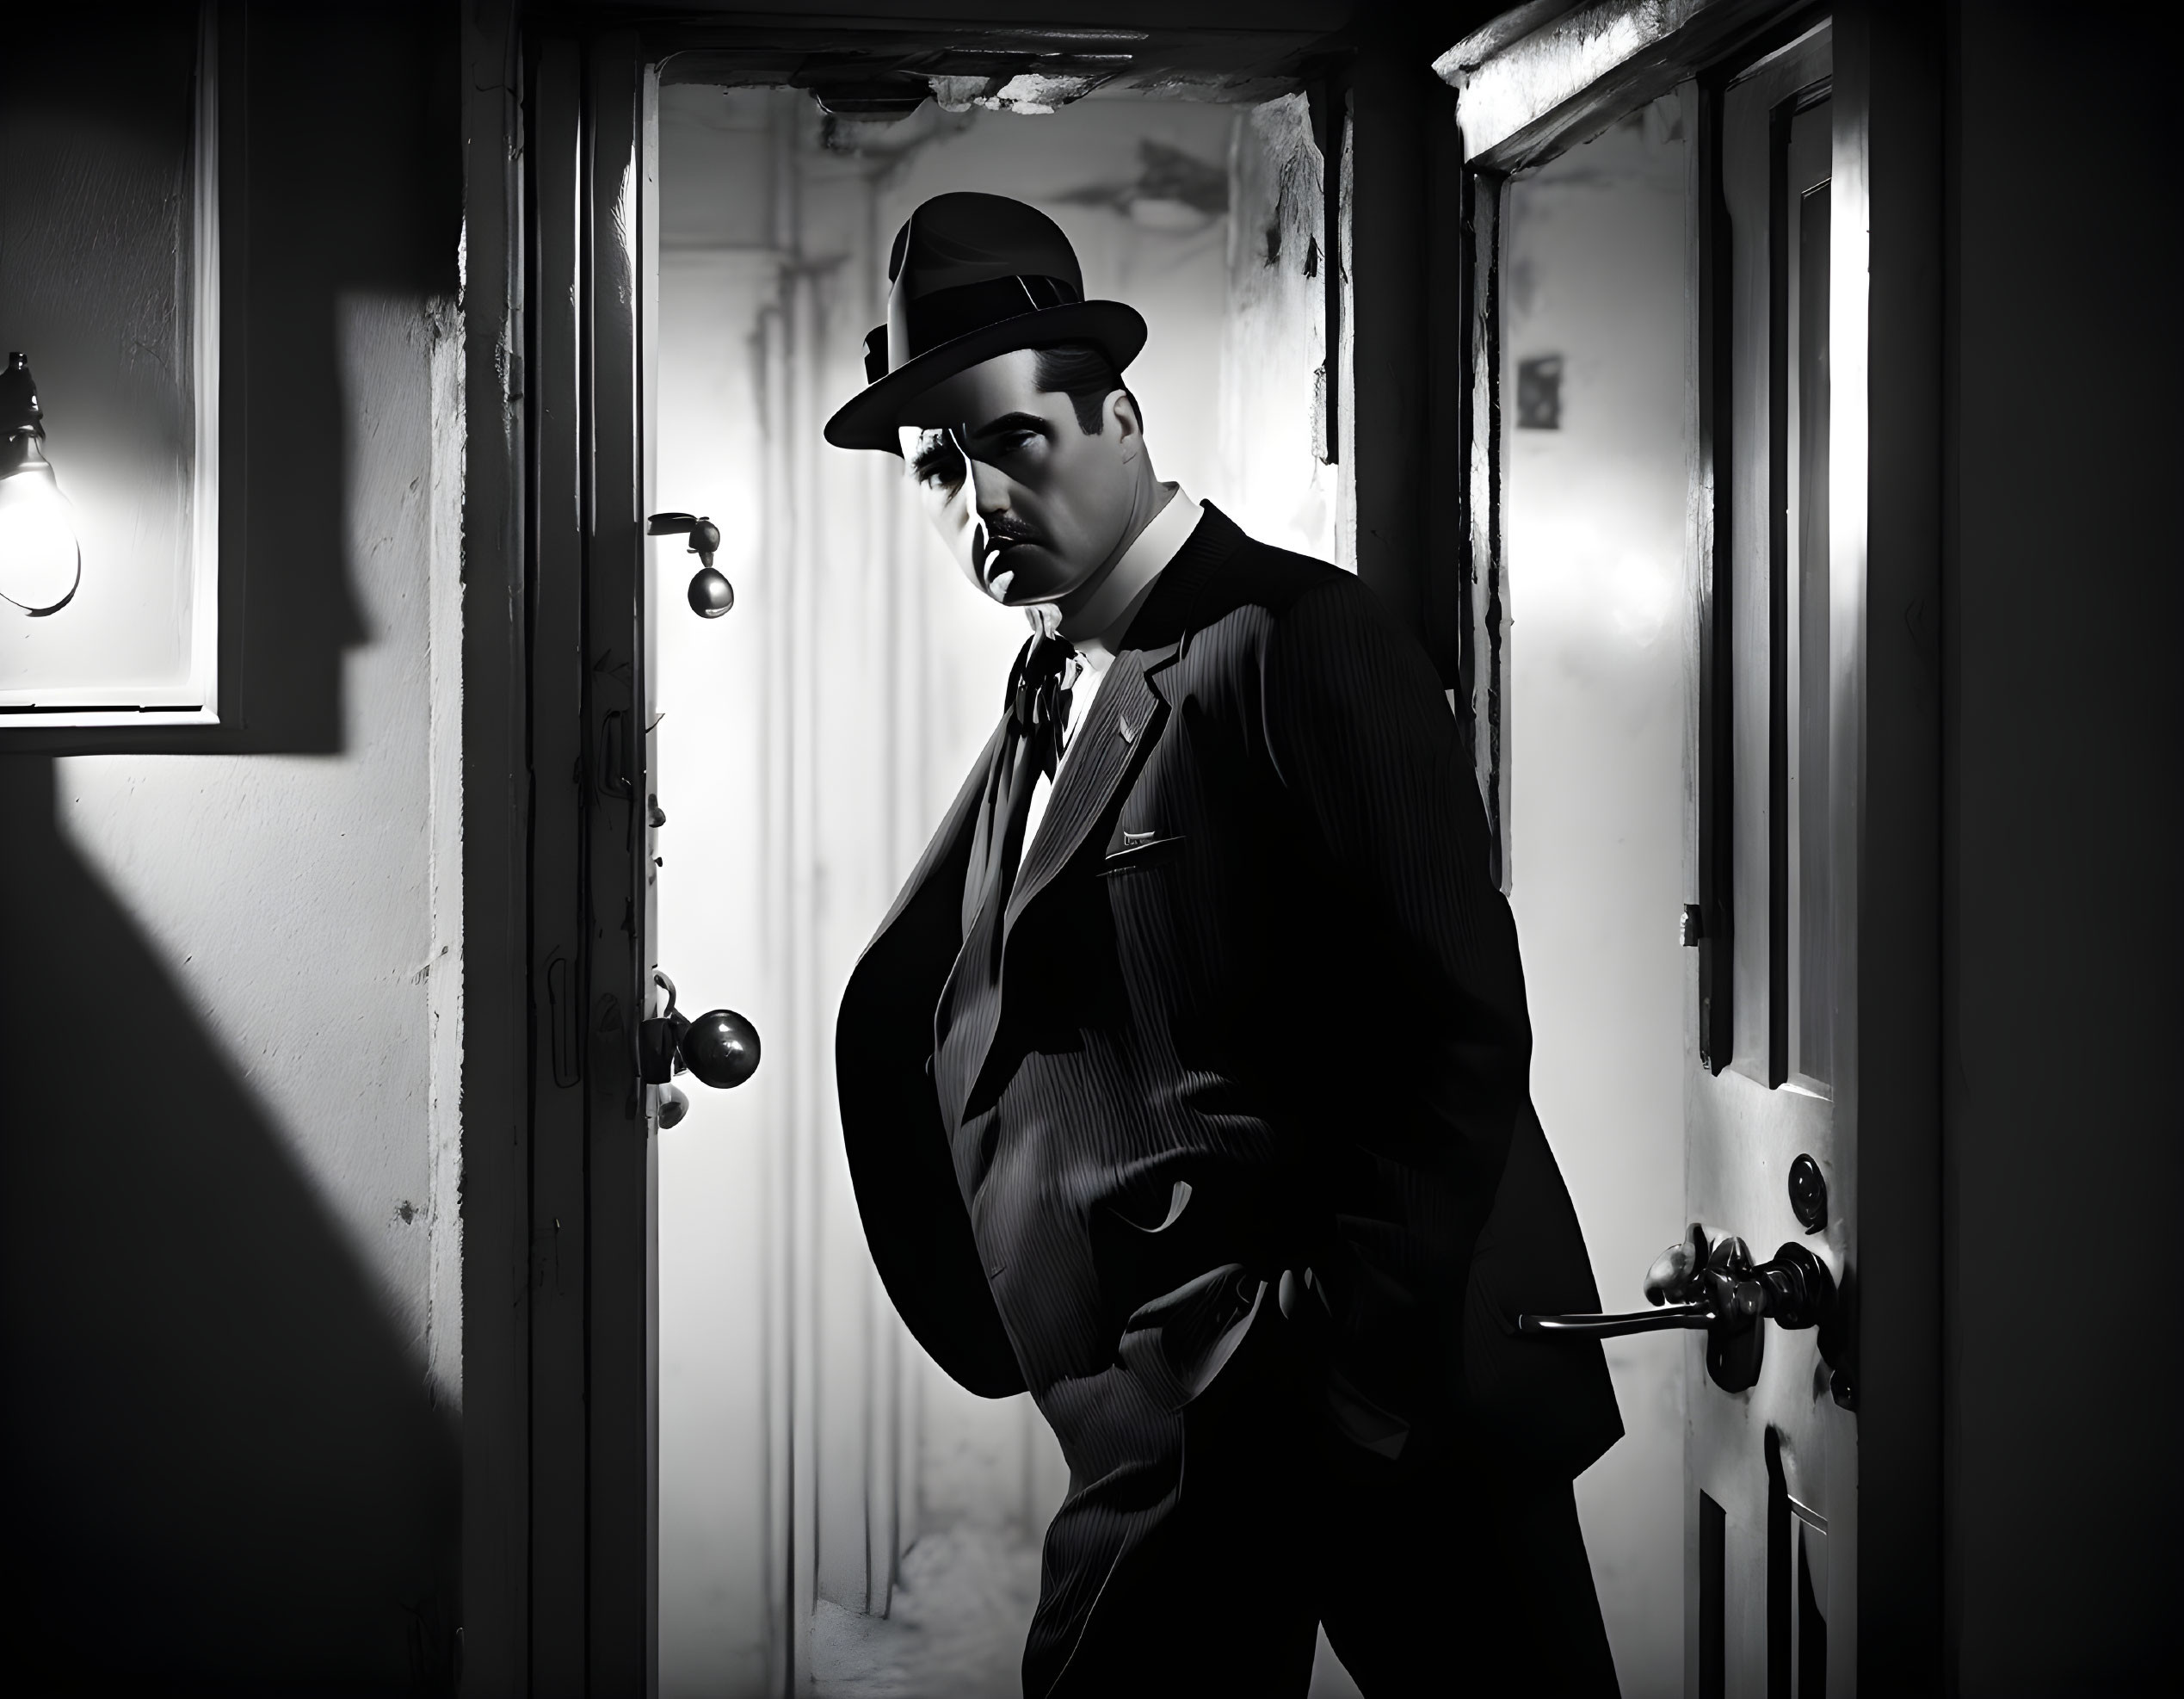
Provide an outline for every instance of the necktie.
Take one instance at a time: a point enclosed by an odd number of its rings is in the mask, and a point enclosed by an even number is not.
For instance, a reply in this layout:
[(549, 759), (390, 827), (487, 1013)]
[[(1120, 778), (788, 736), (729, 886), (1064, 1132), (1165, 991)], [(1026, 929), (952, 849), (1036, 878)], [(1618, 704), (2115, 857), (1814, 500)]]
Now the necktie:
[(1037, 780), (1043, 775), (1052, 779), (1058, 767), (1079, 662), (1072, 646), (1060, 639), (1034, 635), (1020, 655), (1010, 678), (1006, 731), (990, 770), (967, 869), (961, 917), (964, 938), (967, 943), (981, 914), (992, 905), (996, 925), (1008, 901), (1021, 856), (1026, 825)]

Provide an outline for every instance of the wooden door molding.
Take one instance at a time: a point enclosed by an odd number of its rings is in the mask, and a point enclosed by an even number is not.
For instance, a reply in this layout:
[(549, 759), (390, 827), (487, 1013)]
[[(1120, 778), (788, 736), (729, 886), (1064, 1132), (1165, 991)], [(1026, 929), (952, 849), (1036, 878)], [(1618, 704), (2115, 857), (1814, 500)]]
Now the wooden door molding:
[(548, 35), (532, 42), (526, 128), (531, 546), (527, 576), (533, 1002), (530, 1640), (533, 1691), (645, 1692), (653, 1687), (656, 1491), (652, 1255), (654, 1152), (634, 1051), (646, 963), (644, 836), (640, 318), (644, 67), (633, 34)]
[[(1941, 676), (1938, 645), (1941, 538), (1944, 31), (1940, 7), (1900, 0), (1872, 0), (1835, 10), (1835, 241), (1865, 247), (1838, 255), (1835, 278), (1865, 276), (1866, 293), (1838, 305), (1835, 393), (1863, 396), (1866, 440), (1856, 455), (1835, 439), (1836, 521), (1862, 518), (1862, 592), (1858, 609), (1863, 675), (1853, 682), (1860, 785), (1840, 832), (1855, 850), (1856, 882), (1839, 930), (1838, 1066), (1854, 1083), (1835, 1109), (1854, 1131), (1855, 1171), (1849, 1185), (1859, 1256), (1859, 1527), (1854, 1556), (1860, 1686), (1867, 1691), (1940, 1691), (1942, 1684), (1941, 1383), (1945, 1251), (1940, 1202), (1940, 830)], [(1863, 306), (1865, 336), (1845, 336), (1846, 312)]]
[(641, 564), (642, 153), (648, 75), (633, 34), (523, 31), (507, 5), (466, 17), (468, 444), (466, 635), (466, 879), (478, 964), (507, 963), (506, 974), (474, 973), (466, 989), (465, 1169), (466, 1378), (463, 1654), (466, 1686), (490, 1693), (645, 1693), (655, 1688), (653, 1152), (634, 1053), (646, 955)]
[(1825, 14), (1808, 0), (1607, 0), (1574, 8), (1549, 2), (1518, 9), (1459, 41), (1435, 61), (1434, 71), (1459, 91), (1465, 159), (1477, 170), (1503, 176), (1539, 164), (1602, 133), (1617, 120), (1663, 96), (1705, 67), (1749, 54), (1760, 39), (1780, 32), (1786, 20)]
[(466, 964), (462, 991), (463, 1455), (460, 1679), (467, 1692), (521, 1695), (529, 1688), (530, 1387), (530, 1065), (526, 646), (527, 446), (522, 389), (522, 81), (515, 0), (489, 0), (462, 13), (466, 281), (464, 305), (466, 446), (463, 581), (463, 873)]

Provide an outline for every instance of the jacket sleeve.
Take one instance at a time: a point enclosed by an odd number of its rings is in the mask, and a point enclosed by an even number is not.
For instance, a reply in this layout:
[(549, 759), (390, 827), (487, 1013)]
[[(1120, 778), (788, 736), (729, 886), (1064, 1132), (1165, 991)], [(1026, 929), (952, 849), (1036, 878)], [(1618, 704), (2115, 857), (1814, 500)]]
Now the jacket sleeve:
[(1470, 757), (1441, 689), (1422, 651), (1392, 623), (1370, 590), (1342, 574), (1303, 595), (1276, 618), (1264, 644), (1260, 695), (1268, 753), (1279, 781), (1374, 937), (1370, 947), (1416, 1039), (1402, 1053), (1416, 1075), (1400, 1083), (1417, 1113), (1434, 1165), (1463, 1201), (1461, 1239), (1473, 1238), (1498, 1184), (1515, 1128), (1527, 1103), (1530, 1033), (1513, 917), (1490, 871), (1487, 829)]
[(1263, 652), (1261, 696), (1268, 752), (1283, 786), (1373, 936), (1364, 947), (1386, 969), (1392, 1006), (1412, 1010), (1392, 1065), (1416, 1073), (1397, 1083), (1426, 1148), (1413, 1157), (1437, 1171), (1443, 1186), (1404, 1185), (1405, 1225), (1463, 1270), (1449, 1367), (1469, 1429), (1503, 1465), (1570, 1479), (1615, 1442), (1622, 1425), (1598, 1341), (1526, 1338), (1513, 1329), (1519, 1311), (1595, 1310), (1599, 1301), (1580, 1226), (1529, 1098), (1530, 1029), (1513, 917), (1490, 873), (1487, 826), (1468, 752), (1428, 661), (1365, 587), (1345, 577), (1309, 591), (1274, 621)]

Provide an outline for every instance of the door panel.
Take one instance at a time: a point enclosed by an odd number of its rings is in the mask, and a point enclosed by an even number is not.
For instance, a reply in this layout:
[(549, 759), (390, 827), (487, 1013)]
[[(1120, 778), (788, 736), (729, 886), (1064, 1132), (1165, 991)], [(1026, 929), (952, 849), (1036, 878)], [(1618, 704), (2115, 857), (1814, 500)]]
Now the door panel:
[(1785, 907), (1773, 992), (1783, 1008), (1781, 1075), (1792, 1086), (1826, 1098), (1831, 1071), (1835, 951), (1832, 930), (1830, 763), (1835, 701), (1830, 677), (1829, 526), (1828, 522), (1829, 337), (1832, 101), (1823, 98), (1799, 104), (1789, 119), (1780, 168), (1781, 231), (1777, 260), (1781, 439), (1775, 458), (1783, 473), (1782, 537), (1774, 577), (1784, 633), (1774, 664), (1783, 708), (1774, 758), (1783, 772), (1783, 818), (1775, 838), (1775, 881)]
[[(1839, 1203), (1846, 1190), (1834, 1103), (1839, 857), (1832, 800), (1856, 782), (1842, 726), (1848, 662), (1832, 618), (1829, 513), (1831, 34), (1824, 25), (1711, 94), (1718, 123), (1710, 174), (1719, 252), (1714, 442), (1719, 554), (1713, 562), (1716, 664), (1724, 670), (1726, 719), (1701, 731), (1724, 742), (1726, 759), (1701, 772), (1702, 808), (1727, 819), (1731, 887), (1708, 906), (1733, 917), (1733, 945), (1725, 954), (1734, 1016), (1728, 1034), (1687, 1047), (1687, 1197), (1690, 1219), (1748, 1241), (1756, 1260), (1782, 1244), (1804, 1244), (1840, 1279), (1854, 1249)], [(1705, 1546), (1710, 1503), (1719, 1510), (1725, 1609), (1699, 1631), (1723, 1642), (1696, 1648), (1695, 1671), (1719, 1670), (1722, 1694), (1781, 1699), (1823, 1690), (1829, 1597), (1825, 1564), (1800, 1565), (1855, 1489), (1854, 1427), (1822, 1352), (1837, 1330), (1759, 1327), (1757, 1376), (1746, 1391), (1728, 1392), (1707, 1372), (1702, 1338), (1688, 1344), (1687, 1505)], [(1790, 1177), (1801, 1157), (1799, 1199), (1793, 1205)]]

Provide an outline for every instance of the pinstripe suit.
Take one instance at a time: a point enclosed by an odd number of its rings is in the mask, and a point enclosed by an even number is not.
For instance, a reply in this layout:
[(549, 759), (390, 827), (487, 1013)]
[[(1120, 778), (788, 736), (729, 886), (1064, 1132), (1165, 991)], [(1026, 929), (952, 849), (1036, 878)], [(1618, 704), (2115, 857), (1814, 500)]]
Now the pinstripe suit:
[[(1254, 542), (1212, 507), (1151, 592), (1078, 734), (997, 927), (990, 985), (964, 985), (961, 902), (987, 749), (850, 980), (838, 1023), (838, 1070), (847, 1149), (874, 1260), (906, 1324), (951, 1375), (987, 1396), (1029, 1388), (1062, 1441), (1073, 1490), (1048, 1537), (1046, 1584), (1026, 1668), (1030, 1691), (1096, 1691), (1122, 1667), (1107, 1645), (1160, 1590), (1209, 1565), (1249, 1573), (1252, 1552), (1306, 1513), (1281, 1495), (1306, 1474), (1423, 1481), (1489, 1458), (1508, 1477), (1566, 1483), (1621, 1432), (1598, 1346), (1515, 1336), (1517, 1310), (1594, 1310), (1598, 1301), (1575, 1216), (1528, 1099), (1529, 1029), (1512, 916), (1489, 874), (1484, 821), (1460, 736), (1425, 658), (1348, 574)], [(1184, 1456), (1220, 1516), (1193, 1519)]]

